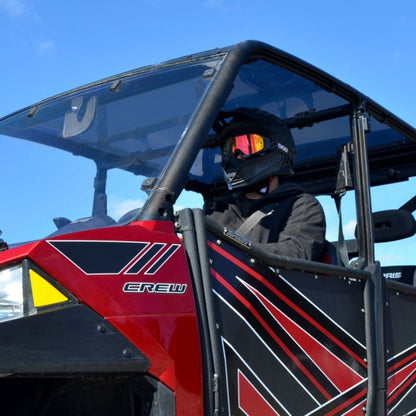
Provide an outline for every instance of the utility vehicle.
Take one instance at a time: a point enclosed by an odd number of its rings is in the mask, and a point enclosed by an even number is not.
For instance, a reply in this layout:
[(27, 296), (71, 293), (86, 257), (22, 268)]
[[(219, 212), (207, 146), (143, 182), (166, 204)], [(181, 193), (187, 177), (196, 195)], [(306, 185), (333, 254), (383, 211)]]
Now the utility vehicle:
[[(2, 415), (171, 415), (326, 415), (416, 415), (416, 352), (415, 223), (416, 130), (363, 94), (321, 70), (285, 52), (259, 41), (246, 41), (236, 45), (184, 57), (104, 79), (45, 100), (0, 119), (2, 181), (0, 275), (0, 407)], [(220, 112), (241, 107), (257, 108), (275, 114), (288, 125), (296, 143), (295, 174), (290, 178), (319, 199), (326, 213), (328, 250), (325, 260), (317, 262), (272, 255), (246, 239), (204, 217), (204, 204), (229, 195), (221, 167), (221, 155), (211, 127)]]

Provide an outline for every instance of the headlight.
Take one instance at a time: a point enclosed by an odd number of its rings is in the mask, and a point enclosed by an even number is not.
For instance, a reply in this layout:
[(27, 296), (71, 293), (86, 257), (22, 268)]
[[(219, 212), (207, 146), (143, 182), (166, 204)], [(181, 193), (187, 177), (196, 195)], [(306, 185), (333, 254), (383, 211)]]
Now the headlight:
[(13, 267), (0, 271), (0, 322), (18, 318), (23, 316), (23, 290), (22, 267), (21, 265)]
[(77, 300), (64, 289), (32, 263), (28, 260), (24, 260), (21, 264), (0, 270), (0, 323), (3, 322), (35, 314), (40, 310), (53, 308), (64, 303), (72, 303)]

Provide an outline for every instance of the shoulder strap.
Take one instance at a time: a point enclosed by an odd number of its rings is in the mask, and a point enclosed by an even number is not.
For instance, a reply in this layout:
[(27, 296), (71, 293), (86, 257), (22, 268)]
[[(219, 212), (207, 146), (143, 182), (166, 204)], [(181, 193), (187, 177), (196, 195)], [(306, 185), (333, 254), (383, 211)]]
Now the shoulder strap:
[(241, 236), (245, 236), (265, 217), (277, 213), (282, 216), (286, 216), (291, 206), (292, 206), (298, 195), (299, 194), (292, 194), (287, 196), (284, 200), (278, 201), (270, 201), (262, 207), (257, 210), (248, 217), (238, 228), (235, 232)]
[(341, 261), (344, 266), (347, 267), (349, 263), (349, 259), (347, 245), (344, 237), (342, 221), (341, 204), (341, 200), (342, 196), (341, 194), (332, 195), (335, 201), (339, 219), (338, 238), (337, 251)]
[(248, 234), (254, 227), (256, 225), (266, 216), (272, 214), (274, 211), (274, 209), (267, 209), (268, 207), (267, 205), (258, 210), (253, 213), (247, 218), (245, 220), (238, 228), (235, 232), (240, 235), (244, 236)]

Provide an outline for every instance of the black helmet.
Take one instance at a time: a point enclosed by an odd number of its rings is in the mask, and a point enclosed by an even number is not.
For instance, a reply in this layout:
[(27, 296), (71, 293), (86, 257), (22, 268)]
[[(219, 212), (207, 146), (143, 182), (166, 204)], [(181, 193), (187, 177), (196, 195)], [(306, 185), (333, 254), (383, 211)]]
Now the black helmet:
[(278, 117), (257, 109), (241, 108), (230, 111), (224, 111), (220, 113), (213, 128), (217, 133), (217, 140), (222, 150), (222, 166), (229, 189), (250, 188), (255, 189), (256, 185), (261, 184), (269, 178), (278, 175), (288, 175), (293, 173), (293, 166), (295, 155), (295, 144), (289, 129)]

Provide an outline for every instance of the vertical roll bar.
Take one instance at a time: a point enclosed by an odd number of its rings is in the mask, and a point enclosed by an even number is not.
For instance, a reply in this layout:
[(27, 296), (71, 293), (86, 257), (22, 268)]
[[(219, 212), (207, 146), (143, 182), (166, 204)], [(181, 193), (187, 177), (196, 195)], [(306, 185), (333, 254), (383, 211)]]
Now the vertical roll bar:
[(364, 268), (370, 272), (370, 276), (365, 282), (364, 295), (365, 325), (368, 371), (368, 387), (366, 413), (370, 415), (387, 415), (387, 385), (386, 362), (385, 327), (385, 283), (379, 263), (375, 262), (374, 247), (374, 233), (370, 192), (370, 182), (365, 133), (368, 129), (367, 120), (362, 102), (354, 106), (354, 111), (351, 117), (351, 131), (354, 153), (354, 160), (356, 203), (359, 240), (359, 258), (356, 263), (356, 267)]

